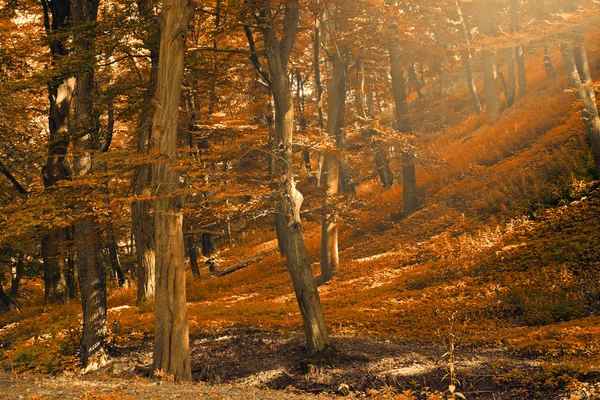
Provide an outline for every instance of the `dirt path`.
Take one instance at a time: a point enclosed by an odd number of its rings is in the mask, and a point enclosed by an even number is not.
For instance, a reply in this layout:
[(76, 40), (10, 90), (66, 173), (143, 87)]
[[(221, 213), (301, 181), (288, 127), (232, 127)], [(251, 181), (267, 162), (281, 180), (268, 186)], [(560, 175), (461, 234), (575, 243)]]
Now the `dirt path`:
[(54, 377), (23, 375), (16, 376), (0, 373), (0, 398), (5, 399), (175, 399), (270, 399), (276, 400), (311, 399), (317, 397), (304, 393), (294, 393), (287, 391), (264, 390), (245, 386), (239, 386), (227, 384), (219, 385), (209, 385), (204, 383), (180, 384), (165, 382), (158, 382), (145, 379), (129, 379), (103, 378), (99, 380), (92, 380), (88, 378), (68, 377)]

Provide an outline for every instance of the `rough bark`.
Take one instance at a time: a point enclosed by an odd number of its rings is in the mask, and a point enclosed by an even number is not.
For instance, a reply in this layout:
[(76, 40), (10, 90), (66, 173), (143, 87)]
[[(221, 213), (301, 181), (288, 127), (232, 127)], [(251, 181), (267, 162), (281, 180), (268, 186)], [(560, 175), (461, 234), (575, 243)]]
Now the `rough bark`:
[[(501, 106), (498, 83), (497, 59), (496, 50), (487, 46), (482, 49), (483, 61), (484, 89), (484, 95), (486, 107), (486, 115), (489, 123), (493, 123), (499, 118), (501, 111)], [(476, 11), (476, 18), (478, 22), (480, 32), (485, 36), (492, 37), (494, 32), (491, 16), (491, 0), (479, 0), (475, 3)]]
[(472, 71), (471, 60), (471, 51), (469, 45), (469, 37), (468, 32), (462, 11), (460, 0), (456, 0), (456, 8), (459, 19), (458, 22), (458, 26), (461, 36), (461, 48), (460, 53), (461, 57), (461, 61), (465, 70), (467, 85), (469, 89), (474, 107), (475, 111), (479, 116), (483, 112), (482, 108), (475, 84)]
[[(401, 53), (397, 38), (397, 26), (393, 25), (390, 28), (390, 35), (388, 39), (388, 48), (390, 59), (390, 71), (392, 79), (392, 92), (395, 102), (396, 129), (400, 132), (409, 134), (412, 133), (412, 127), (409, 116), (409, 112), (407, 104), (404, 77), (401, 61)], [(406, 151), (402, 151), (402, 158), (403, 210), (401, 215), (405, 217), (409, 215), (415, 211), (417, 207), (416, 184), (416, 171), (413, 156)]]
[[(562, 56), (569, 79), (570, 86), (573, 88), (577, 97), (581, 102), (581, 113), (592, 149), (598, 173), (600, 173), (600, 120), (597, 107), (594, 89), (587, 61), (587, 57), (583, 58), (580, 65), (583, 75), (581, 75), (578, 68), (573, 44), (568, 42), (560, 43), (560, 48)], [(580, 38), (575, 45), (580, 47), (581, 51), (585, 52), (585, 45)]]
[[(78, 276), (83, 312), (83, 322), (80, 357), (84, 368), (92, 368), (102, 364), (106, 356), (105, 339), (107, 334), (106, 275), (102, 254), (101, 234), (96, 219), (92, 214), (91, 205), (81, 201), (78, 205), (79, 210), (84, 216), (75, 224), (73, 233), (77, 248)], [(73, 160), (75, 172), (79, 177), (91, 174), (93, 167), (93, 153), (98, 151), (98, 122), (93, 109), (94, 77), (94, 65), (93, 40), (89, 34), (74, 38), (73, 53), (79, 63), (74, 100), (74, 107), (72, 123), (75, 145), (80, 153)], [(92, 26), (97, 18), (99, 0), (71, 0), (72, 26)]]
[[(48, 156), (45, 165), (42, 169), (44, 188), (48, 189), (62, 180), (67, 179), (71, 174), (66, 158), (70, 140), (68, 127), (70, 110), (75, 80), (71, 78), (66, 78), (58, 71), (55, 76), (51, 77), (48, 83), (49, 112), (48, 119), (49, 134), (48, 147)], [(50, 230), (43, 238), (41, 243), (44, 265), (45, 289), (45, 304), (56, 303), (64, 303), (67, 297), (66, 286), (64, 282), (66, 254), (61, 250), (65, 239), (64, 227), (57, 227)], [(47, 34), (55, 34), (71, 25), (71, 8), (69, 0), (54, 0), (50, 2), (42, 0), (45, 30)], [(54, 66), (56, 60), (69, 54), (67, 48), (59, 36), (55, 36), (50, 42), (50, 48)]]
[(153, 166), (154, 192), (157, 197), (154, 209), (156, 256), (155, 333), (153, 360), (153, 370), (172, 374), (177, 381), (191, 381), (191, 365), (189, 345), (188, 318), (186, 300), (184, 241), (182, 225), (183, 221), (182, 209), (184, 197), (177, 193), (180, 187), (178, 172), (170, 168), (169, 164), (176, 158), (178, 123), (186, 39), (188, 25), (193, 13), (193, 4), (186, 0), (165, 0), (159, 17), (161, 21), (158, 75), (155, 98), (153, 102), (155, 106), (150, 147), (151, 152), (158, 154), (157, 161)]
[[(155, 250), (153, 221), (151, 211), (151, 203), (148, 199), (151, 194), (151, 182), (152, 170), (150, 165), (145, 162), (137, 167), (133, 191), (135, 196), (145, 197), (133, 202), (131, 210), (132, 216), (132, 233), (136, 246), (137, 270), (138, 283), (137, 300), (138, 304), (149, 302), (154, 298), (155, 288)], [(160, 31), (154, 15), (152, 0), (139, 0), (137, 3), (140, 13), (145, 21), (156, 21), (151, 24), (145, 44), (150, 53), (150, 74), (147, 87), (144, 96), (143, 111), (137, 126), (137, 153), (142, 157), (148, 153), (154, 110), (152, 102), (155, 93), (158, 69)]]
[(118, 253), (118, 249), (115, 238), (114, 231), (114, 227), (110, 223), (107, 229), (106, 246), (109, 252), (109, 257), (112, 269), (116, 279), (118, 287), (123, 287), (125, 283), (125, 277), (122, 271), (119, 259)]
[(288, 267), (301, 313), (307, 342), (307, 350), (309, 355), (323, 354), (327, 357), (330, 352), (331, 345), (327, 330), (316, 284), (310, 266), (310, 261), (306, 252), (299, 213), (303, 199), (294, 182), (292, 142), (294, 112), (291, 89), (287, 71), (288, 60), (298, 31), (299, 13), (297, 0), (287, 0), (285, 12), (283, 35), (281, 42), (269, 22), (272, 12), (269, 3), (261, 2), (255, 5), (261, 28), (272, 83), (274, 102), (276, 111), (275, 132), (280, 141), (277, 150), (278, 159), (276, 171), (279, 179), (279, 191), (278, 212), (284, 222), (282, 232), (286, 239), (286, 255)]

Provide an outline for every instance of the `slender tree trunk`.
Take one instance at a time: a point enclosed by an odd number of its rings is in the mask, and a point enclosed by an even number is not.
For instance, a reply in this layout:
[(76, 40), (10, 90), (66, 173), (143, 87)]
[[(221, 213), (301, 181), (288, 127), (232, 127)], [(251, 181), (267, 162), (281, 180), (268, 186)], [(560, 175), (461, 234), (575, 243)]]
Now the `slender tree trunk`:
[[(317, 105), (318, 130), (319, 135), (323, 135), (324, 131), (323, 97), (323, 86), (321, 82), (320, 57), (320, 50), (321, 40), (320, 36), (321, 27), (320, 18), (316, 17), (314, 22), (313, 53), (313, 61), (314, 79), (317, 98), (316, 97)], [(324, 160), (324, 155), (320, 153), (316, 175), (316, 183), (317, 187), (321, 186), (322, 175)]]
[(115, 238), (114, 231), (114, 227), (109, 223), (106, 239), (106, 246), (109, 252), (109, 255), (111, 266), (119, 287), (123, 287), (125, 283), (125, 277), (122, 271), (119, 259), (118, 253), (118, 249)]
[(469, 37), (468, 32), (460, 4), (460, 0), (456, 0), (456, 8), (459, 18), (458, 26), (461, 36), (461, 48), (460, 53), (463, 66), (465, 70), (467, 85), (469, 89), (475, 110), (478, 115), (482, 114), (482, 107), (480, 101), (474, 81), (471, 64), (471, 50), (469, 44)]
[(6, 313), (6, 312), (18, 309), (15, 303), (5, 292), (2, 286), (2, 280), (0, 280), (0, 314)]
[[(587, 131), (593, 154), (596, 164), (597, 170), (600, 174), (600, 120), (597, 107), (595, 95), (586, 55), (580, 59), (580, 69), (578, 67), (575, 53), (574, 46), (568, 42), (560, 43), (560, 48), (562, 56), (569, 78), (570, 85), (575, 91), (577, 98), (582, 102), (581, 109), (581, 114)], [(581, 39), (576, 40), (575, 46), (579, 48), (580, 56), (585, 55), (585, 45)]]
[(550, 53), (550, 48), (547, 42), (548, 41), (544, 41), (544, 54), (543, 63), (546, 73), (547, 78), (552, 79), (556, 77), (556, 73), (553, 64), (552, 59)]
[(73, 230), (72, 226), (65, 228), (66, 235), (66, 239), (69, 244), (69, 247), (67, 253), (67, 268), (66, 279), (68, 291), (68, 295), (69, 299), (76, 299), (78, 294), (78, 277), (76, 265), (76, 252), (73, 247)]
[[(217, 95), (217, 85), (219, 69), (218, 66), (218, 42), (217, 35), (215, 35), (213, 41), (213, 72), (210, 87), (209, 105), (208, 114), (211, 115), (213, 114), (218, 100)], [(221, 0), (216, 0), (215, 15), (215, 31), (218, 31), (220, 27), (221, 11)]]
[[(346, 65), (345, 58), (346, 48), (336, 46), (331, 52), (331, 68), (329, 88), (327, 134), (330, 139), (334, 140), (338, 149), (343, 150), (346, 135), (343, 131), (345, 114), (346, 92)], [(339, 267), (337, 217), (334, 212), (325, 212), (322, 219), (321, 240), (321, 283), (326, 283), (336, 274)], [(325, 152), (324, 161), (321, 181), (326, 185), (327, 197), (334, 199), (338, 192), (340, 187), (344, 187), (342, 168), (342, 161), (330, 152)], [(327, 198), (324, 198), (324, 208), (328, 210)]]
[(200, 277), (200, 273), (198, 263), (198, 255), (197, 246), (195, 242), (195, 235), (192, 233), (188, 233), (186, 241), (187, 252), (190, 260), (190, 264), (193, 275), (198, 278)]
[[(508, 67), (508, 82), (505, 81), (506, 89), (502, 89), (505, 91), (506, 107), (510, 107), (514, 104), (516, 93), (516, 86), (515, 63), (515, 47), (509, 47), (507, 50), (508, 55), (507, 59)], [(500, 74), (501, 80), (504, 77)]]
[[(106, 271), (103, 263), (101, 237), (97, 222), (93, 215), (86, 215), (76, 223), (73, 231), (77, 248), (78, 274), (83, 310), (83, 323), (81, 345), (81, 360), (84, 368), (91, 368), (103, 364), (106, 356), (105, 339), (107, 334)], [(73, 53), (81, 63), (76, 78), (76, 89), (74, 97), (73, 128), (73, 135), (76, 139), (75, 144), (81, 152), (73, 161), (75, 172), (79, 177), (91, 174), (93, 167), (93, 152), (99, 151), (98, 140), (98, 122), (93, 109), (94, 77), (94, 69), (93, 38), (83, 35), (74, 39)], [(71, 0), (72, 22), (74, 26), (92, 26), (97, 18), (99, 0)], [(91, 214), (91, 206), (81, 201), (78, 206), (83, 214)]]
[[(153, 218), (151, 212), (151, 202), (147, 199), (140, 199), (133, 202), (131, 210), (132, 216), (132, 233), (136, 246), (138, 287), (137, 294), (137, 303), (141, 304), (153, 300), (155, 292), (155, 248)], [(154, 112), (152, 102), (156, 89), (156, 83), (158, 75), (159, 46), (160, 34), (158, 24), (154, 22), (150, 26), (145, 46), (150, 52), (151, 67), (149, 80), (144, 96), (143, 111), (137, 127), (137, 153), (141, 156), (147, 155), (149, 151), (149, 145), (152, 129), (152, 123)], [(152, 170), (150, 165), (145, 161), (136, 168), (136, 175), (133, 190), (135, 195), (147, 198), (151, 196), (151, 188)], [(145, 21), (156, 21), (153, 10), (153, 0), (139, 0), (137, 4), (141, 15)]]
[[(392, 87), (392, 92), (395, 102), (396, 129), (400, 132), (408, 134), (412, 133), (412, 126), (409, 118), (404, 79), (401, 61), (401, 53), (397, 38), (397, 26), (394, 25), (390, 27), (390, 36), (388, 42), (391, 67)], [(406, 151), (403, 151), (402, 156), (403, 202), (403, 210), (402, 215), (406, 217), (415, 211), (417, 207), (416, 184), (416, 174), (413, 156)]]
[[(48, 155), (46, 164), (42, 169), (44, 188), (47, 190), (62, 180), (67, 179), (71, 174), (66, 158), (70, 141), (68, 128), (69, 122), (69, 115), (75, 82), (73, 78), (65, 78), (58, 71), (55, 76), (51, 77), (48, 83), (49, 114), (48, 118), (49, 126)], [(63, 227), (52, 228), (43, 238), (41, 245), (44, 264), (45, 296), (45, 304), (64, 303), (67, 297), (66, 285), (64, 280), (65, 270), (65, 254), (61, 251), (65, 237)], [(68, 27), (71, 22), (70, 5), (69, 0), (54, 0), (50, 3), (46, 0), (42, 0), (45, 30), (48, 35), (55, 33), (59, 30)], [(50, 42), (50, 48), (53, 59), (57, 60), (68, 55), (68, 51), (61, 39), (55, 36)]]
[(294, 111), (290, 84), (287, 71), (288, 60), (298, 31), (299, 13), (297, 0), (287, 0), (284, 21), (284, 35), (280, 43), (273, 29), (269, 24), (272, 20), (272, 12), (268, 3), (257, 4), (257, 13), (261, 27), (272, 84), (276, 114), (275, 125), (276, 136), (280, 138), (277, 167), (279, 182), (279, 213), (284, 221), (282, 232), (286, 239), (286, 258), (302, 317), (307, 341), (307, 349), (309, 356), (323, 355), (329, 362), (331, 346), (315, 281), (310, 266), (310, 262), (305, 247), (300, 216), (300, 210), (303, 198), (297, 189), (294, 180), (292, 142)]
[(153, 165), (154, 191), (157, 197), (154, 210), (156, 250), (155, 336), (153, 362), (153, 370), (173, 374), (177, 381), (191, 381), (191, 363), (189, 345), (188, 318), (186, 299), (185, 269), (182, 207), (184, 199), (182, 195), (176, 193), (180, 187), (178, 172), (170, 168), (167, 161), (173, 161), (176, 157), (179, 110), (187, 28), (193, 13), (193, 4), (186, 0), (164, 0), (160, 18), (163, 22), (161, 28), (158, 77), (154, 102), (155, 108), (150, 145), (151, 151), (161, 155), (157, 159), (162, 161)]
[(12, 297), (17, 297), (19, 289), (24, 270), (24, 258), (25, 256), (23, 252), (19, 252), (16, 266), (13, 269), (10, 289), (9, 294)]
[[(484, 95), (486, 107), (486, 114), (489, 123), (493, 123), (499, 118), (501, 111), (501, 105), (498, 84), (497, 57), (496, 50), (485, 46), (482, 51), (483, 59), (484, 91)], [(485, 36), (492, 37), (494, 32), (491, 16), (491, 0), (479, 0), (475, 3), (476, 11), (476, 18), (478, 22), (480, 32)]]
[[(517, 70), (518, 74), (518, 78), (519, 98), (525, 97), (527, 91), (526, 78), (526, 70), (524, 52), (522, 44), (519, 41), (514, 48), (514, 56), (516, 59)], [(511, 33), (514, 34), (519, 30), (518, 21), (518, 0), (510, 0), (510, 17), (511, 21), (510, 28)]]

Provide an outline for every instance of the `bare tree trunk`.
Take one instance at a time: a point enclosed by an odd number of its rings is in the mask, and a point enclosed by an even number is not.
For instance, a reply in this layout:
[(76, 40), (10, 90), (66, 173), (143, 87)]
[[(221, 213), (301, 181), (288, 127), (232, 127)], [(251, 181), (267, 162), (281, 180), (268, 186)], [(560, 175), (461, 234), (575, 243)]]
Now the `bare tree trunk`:
[(198, 263), (198, 253), (197, 246), (195, 242), (195, 235), (192, 233), (188, 233), (186, 240), (187, 251), (190, 261), (191, 270), (194, 276), (198, 278), (200, 277), (200, 273)]
[[(50, 105), (48, 118), (49, 124), (48, 155), (46, 165), (42, 168), (43, 182), (46, 190), (70, 176), (71, 172), (65, 158), (67, 154), (70, 141), (68, 129), (69, 114), (74, 86), (74, 79), (70, 78), (66, 79), (57, 72), (57, 76), (51, 77), (48, 83), (48, 97)], [(44, 263), (45, 303), (65, 303), (67, 296), (65, 280), (65, 254), (61, 250), (65, 238), (64, 227), (52, 228), (43, 238), (41, 244)], [(70, 5), (69, 0), (55, 0), (50, 3), (46, 0), (41, 0), (44, 14), (44, 22), (46, 33), (50, 35), (60, 29), (69, 26), (71, 22)], [(50, 48), (53, 59), (58, 59), (68, 55), (68, 49), (59, 37), (55, 36), (50, 43)]]
[(0, 314), (6, 313), (6, 312), (18, 309), (15, 303), (5, 292), (2, 286), (2, 279), (0, 279)]
[[(317, 97), (316, 99), (317, 103), (317, 113), (319, 134), (323, 136), (324, 130), (323, 99), (323, 87), (321, 81), (320, 58), (320, 48), (321, 42), (320, 33), (321, 29), (320, 20), (317, 16), (314, 23), (313, 58), (314, 79)], [(322, 175), (324, 160), (324, 155), (320, 153), (316, 175), (316, 183), (317, 187), (321, 186)]]
[[(526, 78), (526, 68), (525, 63), (524, 52), (522, 44), (519, 41), (514, 48), (514, 52), (513, 54), (516, 59), (517, 69), (518, 73), (518, 77), (519, 99), (525, 96), (527, 91)], [(510, 17), (511, 21), (510, 26), (510, 33), (515, 34), (518, 30), (518, 0), (510, 0)]]
[[(396, 129), (401, 132), (409, 134), (412, 133), (412, 126), (409, 117), (407, 104), (404, 78), (401, 61), (401, 53), (397, 38), (397, 25), (390, 26), (390, 36), (388, 40), (389, 51), (391, 67), (390, 71), (392, 79), (392, 92), (395, 102)], [(416, 174), (414, 161), (412, 155), (406, 151), (403, 151), (402, 156), (403, 202), (403, 209), (402, 216), (406, 217), (415, 211), (417, 207), (416, 184)]]
[[(561, 43), (560, 48), (562, 56), (569, 78), (570, 85), (575, 91), (577, 98), (582, 102), (581, 109), (581, 113), (588, 135), (591, 145), (593, 154), (598, 172), (600, 173), (600, 120), (597, 107), (594, 89), (585, 52), (585, 45), (582, 39), (576, 39), (575, 47), (579, 47), (580, 57), (580, 68), (578, 68), (575, 53), (574, 46), (567, 42)], [(579, 69), (581, 69), (581, 75)]]
[(118, 253), (118, 249), (115, 238), (114, 232), (114, 228), (110, 222), (107, 228), (106, 245), (109, 252), (109, 256), (113, 272), (117, 281), (118, 287), (123, 287), (125, 283), (125, 277), (122, 271), (119, 259)]
[[(91, 213), (91, 206), (83, 202), (79, 203), (80, 212), (86, 215), (74, 225), (74, 236), (77, 246), (78, 275), (83, 309), (83, 323), (81, 345), (81, 360), (84, 368), (94, 367), (103, 363), (106, 357), (105, 340), (107, 334), (106, 275), (102, 257), (102, 246), (97, 221)], [(74, 53), (81, 63), (76, 80), (76, 89), (74, 97), (73, 128), (73, 135), (76, 139), (75, 144), (82, 152), (74, 158), (73, 164), (77, 175), (82, 176), (90, 174), (93, 168), (93, 159), (92, 152), (98, 151), (98, 122), (93, 109), (94, 77), (94, 68), (93, 39), (83, 35), (74, 39)], [(73, 0), (71, 4), (72, 22), (74, 26), (91, 26), (97, 18), (99, 0)]]
[(550, 53), (550, 48), (547, 42), (545, 40), (544, 42), (544, 53), (543, 64), (546, 72), (546, 76), (551, 79), (555, 78), (556, 74)]
[(68, 291), (68, 295), (69, 299), (76, 299), (78, 294), (78, 277), (76, 265), (76, 252), (73, 248), (73, 230), (72, 226), (65, 228), (66, 235), (66, 239), (69, 244), (69, 248), (67, 252), (67, 268), (66, 279)]
[(216, 247), (215, 238), (213, 234), (209, 232), (202, 232), (202, 251), (203, 255), (206, 259), (206, 263), (209, 268), (209, 271), (212, 273), (216, 272), (216, 263), (214, 257), (216, 253), (217, 249)]
[[(218, 100), (217, 95), (217, 85), (219, 69), (218, 66), (218, 42), (217, 35), (214, 35), (213, 44), (213, 72), (210, 87), (209, 105), (208, 114), (212, 115)], [(218, 31), (220, 27), (221, 11), (221, 0), (216, 0), (215, 15), (215, 31)]]
[(459, 22), (458, 25), (462, 40), (460, 53), (461, 55), (461, 60), (465, 70), (467, 85), (469, 89), (475, 110), (478, 115), (482, 114), (482, 108), (473, 77), (471, 62), (471, 52), (469, 44), (469, 37), (468, 32), (460, 4), (460, 0), (456, 0), (456, 7), (459, 18)]
[(300, 217), (300, 210), (303, 198), (297, 189), (294, 180), (292, 142), (294, 109), (287, 69), (288, 60), (297, 35), (299, 18), (298, 0), (287, 0), (284, 20), (283, 39), (279, 40), (273, 29), (269, 24), (272, 20), (272, 11), (269, 3), (256, 4), (256, 13), (261, 27), (272, 84), (276, 112), (275, 127), (276, 135), (279, 139), (277, 169), (279, 181), (279, 213), (284, 221), (282, 234), (286, 237), (286, 258), (302, 317), (307, 341), (307, 353), (312, 356), (321, 355), (330, 362), (331, 346), (317, 289), (310, 265), (304, 242)]
[[(514, 104), (516, 93), (516, 86), (515, 63), (515, 47), (510, 47), (506, 49), (508, 54), (507, 60), (508, 64), (508, 82), (504, 82), (505, 88), (503, 88), (505, 95), (506, 103), (506, 107), (510, 107)], [(500, 72), (500, 77), (503, 81), (503, 76)]]
[(24, 258), (25, 256), (23, 252), (19, 252), (16, 266), (12, 268), (13, 270), (9, 295), (12, 297), (17, 297), (19, 289), (24, 270)]
[[(495, 49), (484, 47), (482, 51), (483, 57), (484, 91), (484, 95), (486, 107), (486, 114), (489, 123), (493, 123), (499, 118), (501, 111), (501, 105), (498, 84), (497, 57)], [(484, 35), (489, 37), (493, 36), (494, 32), (491, 16), (491, 0), (479, 0), (475, 3), (476, 11), (476, 18), (478, 22), (480, 32)]]
[[(155, 249), (153, 219), (151, 212), (151, 200), (144, 199), (134, 201), (131, 208), (132, 218), (132, 233), (136, 246), (138, 288), (137, 293), (137, 303), (141, 304), (153, 300), (155, 292)], [(152, 121), (154, 113), (152, 102), (156, 89), (156, 83), (158, 75), (159, 46), (160, 34), (158, 24), (154, 22), (150, 27), (145, 45), (150, 52), (151, 65), (149, 82), (144, 95), (143, 111), (137, 126), (137, 155), (146, 155), (149, 151), (149, 145), (152, 129)], [(136, 196), (150, 197), (151, 191), (152, 168), (149, 164), (145, 163), (137, 167), (133, 191)], [(153, 0), (139, 0), (137, 4), (144, 21), (156, 21), (153, 10)]]
[(180, 187), (179, 173), (169, 167), (168, 161), (173, 161), (176, 157), (179, 110), (187, 28), (193, 13), (194, 5), (187, 0), (164, 0), (160, 18), (163, 22), (161, 26), (158, 77), (154, 101), (155, 107), (150, 145), (151, 151), (160, 154), (159, 161), (153, 165), (154, 191), (157, 197), (154, 210), (156, 250), (155, 336), (153, 360), (153, 371), (162, 371), (173, 375), (177, 381), (191, 381), (191, 363), (189, 345), (188, 318), (186, 299), (185, 269), (182, 207), (184, 199), (177, 191)]

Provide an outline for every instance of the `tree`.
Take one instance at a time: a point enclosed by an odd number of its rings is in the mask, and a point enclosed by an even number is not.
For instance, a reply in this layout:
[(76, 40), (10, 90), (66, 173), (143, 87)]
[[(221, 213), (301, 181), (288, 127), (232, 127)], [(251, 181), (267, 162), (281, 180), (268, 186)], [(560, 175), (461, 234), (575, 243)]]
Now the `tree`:
[[(485, 45), (482, 51), (483, 57), (484, 91), (484, 95), (486, 107), (486, 115), (489, 123), (493, 123), (499, 118), (501, 111), (501, 107), (498, 83), (497, 58), (496, 51), (488, 45)], [(485, 36), (490, 37), (494, 36), (494, 26), (492, 22), (491, 0), (478, 0), (475, 4), (475, 13), (480, 32)]]
[(193, 14), (193, 4), (187, 0), (164, 0), (158, 18), (160, 22), (160, 45), (156, 91), (153, 103), (155, 108), (152, 126), (152, 136), (150, 142), (150, 152), (156, 154), (156, 161), (153, 165), (154, 192), (156, 196), (154, 209), (156, 256), (155, 332), (153, 360), (153, 370), (173, 374), (177, 381), (191, 381), (191, 367), (186, 296), (185, 264), (182, 209), (184, 197), (176, 193), (180, 187), (179, 174), (170, 164), (176, 159), (177, 140), (185, 48), (188, 24)]
[(289, 81), (288, 66), (289, 58), (296, 39), (299, 19), (299, 0), (284, 0), (285, 12), (283, 20), (283, 34), (281, 40), (277, 36), (273, 22), (274, 18), (271, 1), (254, 1), (253, 4), (261, 30), (272, 86), (275, 109), (276, 172), (278, 181), (278, 202), (277, 213), (282, 217), (281, 236), (286, 243), (285, 252), (288, 267), (301, 313), (307, 342), (307, 351), (310, 356), (320, 356), (331, 362), (332, 350), (319, 296), (304, 243), (300, 213), (303, 197), (296, 187), (293, 169), (293, 154), (292, 141), (294, 117), (291, 82)]
[[(390, 73), (392, 80), (392, 92), (395, 103), (395, 107), (396, 129), (400, 132), (407, 134), (412, 134), (412, 125), (409, 119), (404, 77), (401, 56), (401, 52), (398, 41), (398, 26), (393, 22), (388, 29), (389, 33), (388, 40), (388, 49), (390, 60)], [(417, 207), (416, 184), (416, 175), (413, 157), (408, 151), (403, 151), (402, 156), (403, 210), (402, 215), (407, 216), (414, 212)]]
[[(69, 0), (42, 0), (45, 31), (48, 37), (52, 60), (51, 64), (53, 73), (48, 82), (48, 98), (50, 103), (48, 120), (49, 124), (48, 157), (45, 165), (42, 169), (44, 188), (49, 189), (59, 182), (68, 178), (71, 174), (66, 158), (70, 141), (69, 128), (69, 116), (75, 80), (71, 77), (67, 76), (60, 69), (60, 63), (63, 58), (68, 55), (68, 49), (63, 39), (67, 28), (71, 25), (71, 8)], [(64, 227), (53, 227), (44, 236), (41, 244), (44, 263), (45, 304), (64, 303), (68, 297), (67, 280), (67, 267), (65, 263), (64, 245), (66, 234)]]
[[(137, 167), (133, 187), (134, 195), (146, 198), (134, 200), (131, 207), (132, 219), (132, 231), (136, 246), (138, 288), (137, 295), (137, 303), (139, 304), (151, 301), (154, 297), (155, 291), (155, 245), (150, 201), (152, 172), (151, 167), (145, 159), (142, 164)], [(144, 45), (150, 54), (150, 72), (145, 92), (141, 115), (138, 122), (136, 139), (137, 153), (143, 158), (148, 155), (149, 150), (154, 110), (152, 103), (155, 94), (158, 70), (160, 31), (154, 15), (152, 0), (140, 0), (136, 3), (143, 20), (150, 23), (150, 28)]]
[[(105, 341), (107, 334), (106, 275), (102, 252), (101, 233), (91, 205), (81, 199), (78, 203), (79, 211), (84, 215), (74, 226), (74, 236), (77, 247), (78, 277), (83, 311), (83, 323), (81, 343), (81, 360), (84, 367), (91, 367), (103, 363), (106, 356)], [(93, 106), (95, 57), (93, 35), (94, 37), (94, 24), (97, 19), (99, 0), (71, 0), (71, 19), (75, 31), (72, 56), (77, 62), (77, 74), (75, 78), (74, 109), (71, 124), (73, 128), (72, 133), (77, 153), (73, 160), (75, 174), (81, 178), (92, 173), (94, 164), (93, 153), (99, 151), (98, 138), (98, 120)]]

